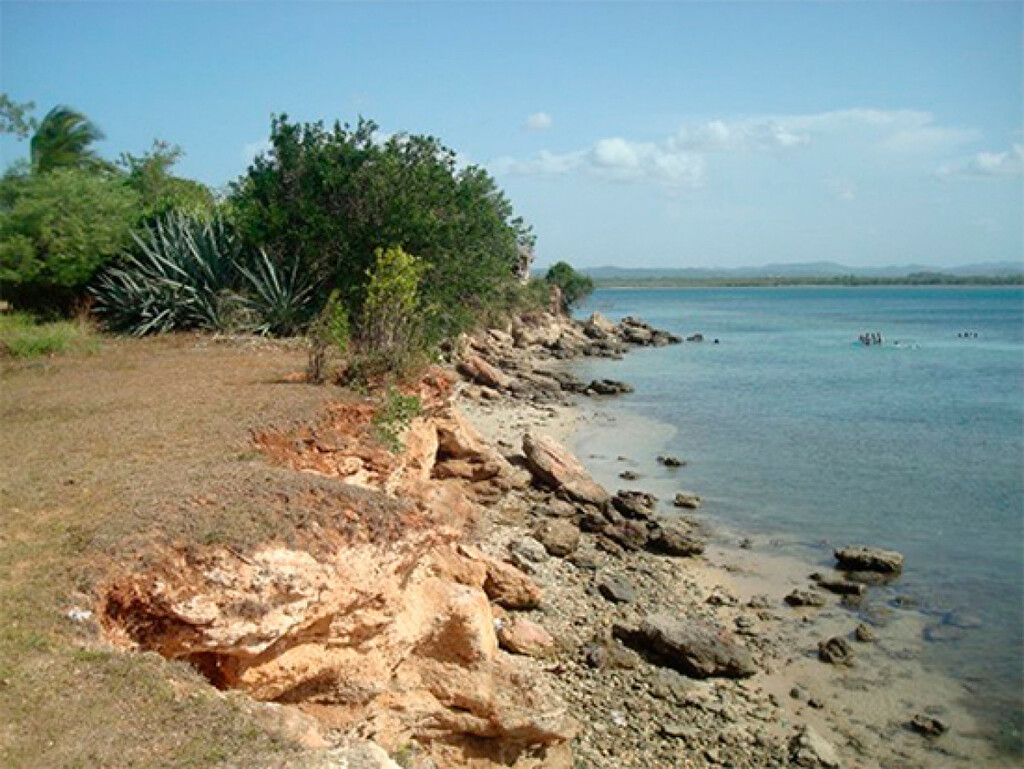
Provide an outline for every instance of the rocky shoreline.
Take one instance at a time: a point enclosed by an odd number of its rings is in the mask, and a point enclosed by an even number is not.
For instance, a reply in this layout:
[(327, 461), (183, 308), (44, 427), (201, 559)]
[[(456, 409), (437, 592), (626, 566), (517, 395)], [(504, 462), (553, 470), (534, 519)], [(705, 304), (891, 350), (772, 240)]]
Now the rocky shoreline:
[[(958, 694), (956, 684), (933, 681), (931, 672), (903, 670), (893, 678), (890, 659), (912, 656), (905, 627), (887, 639), (889, 617), (863, 622), (853, 613), (872, 585), (892, 581), (902, 569), (902, 555), (859, 545), (836, 549), (834, 571), (794, 574), (804, 566), (788, 562), (786, 580), (736, 579), (758, 556), (748, 552), (746, 568), (736, 565), (736, 551), (714, 553), (721, 566), (709, 562), (699, 522), (659, 510), (658, 500), (646, 492), (624, 489), (615, 494), (578, 493), (594, 482), (578, 464), (565, 487), (549, 483), (555, 491), (513, 514), (506, 507), (486, 541), (491, 552), (512, 559), (546, 590), (540, 620), (564, 652), (546, 669), (584, 727), (574, 744), (578, 765), (599, 767), (700, 766), (967, 766), (1004, 764), (976, 734), (976, 726), (961, 709), (948, 716), (946, 704)], [(582, 323), (552, 316), (470, 341), (467, 352), (474, 365), (459, 369), (468, 382), (462, 396), (471, 419), (513, 459), (531, 454), (539, 431), (552, 427), (567, 444), (579, 415), (573, 413), (571, 396), (631, 392), (628, 382), (610, 382), (604, 392), (557, 366), (557, 362), (584, 356), (620, 355), (634, 345), (673, 344), (683, 341), (629, 317), (617, 326), (598, 313)], [(914, 684), (925, 680), (930, 698), (929, 712), (914, 711)], [(701, 506), (700, 496), (680, 491), (670, 503), (691, 511)], [(484, 380), (475, 375), (483, 362), (508, 378)], [(649, 460), (669, 469), (685, 464), (674, 457), (656, 456)], [(946, 735), (951, 717), (964, 740)], [(624, 481), (639, 481), (640, 474), (627, 470), (618, 474)], [(522, 419), (524, 404), (534, 405), (534, 418)], [(522, 434), (522, 455), (508, 433)], [(780, 587), (797, 579), (804, 584), (782, 593)], [(909, 689), (897, 703), (900, 686)], [(545, 551), (523, 543), (540, 542)]]
[[(614, 324), (597, 314), (585, 322), (538, 312), (470, 339), (454, 352), (457, 372), (436, 369), (415, 386), (424, 410), (404, 432), (404, 450), (396, 456), (372, 438), (376, 405), (358, 398), (333, 404), (319, 423), (258, 432), (254, 443), (271, 462), (291, 468), (309, 483), (293, 504), (328, 509), (331, 519), (308, 518), (292, 538), (245, 553), (217, 546), (163, 552), (145, 571), (124, 573), (105, 585), (95, 610), (108, 642), (190, 663), (218, 689), (243, 691), (259, 714), (311, 750), (309, 766), (424, 769), (726, 766), (741, 767), (915, 767), (997, 765), (966, 715), (941, 708), (956, 691), (918, 666), (896, 620), (881, 616), (863, 626), (845, 607), (871, 588), (853, 572), (824, 572), (812, 580), (801, 563), (767, 580), (765, 555), (752, 549), (724, 552), (691, 516), (702, 500), (681, 492), (674, 507), (642, 490), (601, 484), (565, 446), (584, 417), (578, 406), (629, 391), (626, 382), (578, 380), (564, 363), (583, 356), (620, 356), (632, 347), (682, 342), (633, 318)], [(842, 552), (839, 564), (889, 579), (898, 567), (897, 555), (869, 550)], [(635, 459), (672, 472), (682, 461), (653, 456)]]

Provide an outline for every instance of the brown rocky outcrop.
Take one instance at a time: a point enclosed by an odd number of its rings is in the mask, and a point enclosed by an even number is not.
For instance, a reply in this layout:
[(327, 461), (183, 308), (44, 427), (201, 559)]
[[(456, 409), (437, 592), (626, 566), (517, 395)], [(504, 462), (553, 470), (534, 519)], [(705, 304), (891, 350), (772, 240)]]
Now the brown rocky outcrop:
[(602, 506), (609, 501), (610, 496), (606, 490), (595, 482), (576, 457), (550, 437), (526, 433), (523, 438), (523, 450), (528, 468), (535, 478), (552, 489), (580, 502)]
[(614, 628), (615, 637), (656, 661), (695, 678), (723, 677), (736, 678), (748, 677), (757, 672), (750, 653), (726, 632), (697, 618), (679, 619), (663, 614), (647, 616), (636, 628), (618, 624)]

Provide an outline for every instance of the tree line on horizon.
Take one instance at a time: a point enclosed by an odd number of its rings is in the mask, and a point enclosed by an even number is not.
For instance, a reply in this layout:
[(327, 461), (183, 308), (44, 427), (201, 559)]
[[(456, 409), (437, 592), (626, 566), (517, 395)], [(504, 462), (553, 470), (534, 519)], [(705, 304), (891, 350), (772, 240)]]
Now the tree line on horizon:
[[(18, 104), (0, 93), (0, 131), (29, 142), (29, 159), (8, 167), (0, 180), (0, 283), (4, 299), (20, 309), (64, 315), (86, 307), (111, 331), (138, 335), (192, 329), (292, 335), (327, 329), (340, 345), (339, 334), (379, 356), (376, 369), (397, 365), (398, 346), (424, 353), (470, 328), (516, 310), (546, 305), (549, 283), (561, 283), (566, 306), (581, 299), (586, 281), (563, 262), (543, 282), (518, 280), (531, 256), (535, 237), (489, 174), (478, 166), (458, 167), (455, 153), (435, 137), (403, 133), (381, 138), (376, 123), (360, 118), (356, 124), (295, 123), (284, 114), (271, 117), (269, 150), (259, 154), (223, 195), (173, 172), (183, 153), (179, 147), (159, 140), (144, 154), (122, 153), (114, 163), (99, 156), (94, 146), (104, 135), (97, 125), (77, 110), (58, 105), (36, 121), (33, 103)], [(382, 329), (380, 318), (391, 318), (392, 328)]]

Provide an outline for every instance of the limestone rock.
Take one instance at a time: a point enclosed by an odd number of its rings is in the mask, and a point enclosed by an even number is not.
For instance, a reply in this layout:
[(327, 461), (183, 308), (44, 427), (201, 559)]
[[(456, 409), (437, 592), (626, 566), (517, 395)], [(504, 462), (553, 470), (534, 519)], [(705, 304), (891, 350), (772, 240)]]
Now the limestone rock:
[(654, 552), (677, 557), (689, 557), (701, 554), (706, 550), (706, 544), (701, 538), (691, 533), (684, 527), (673, 523), (661, 522), (656, 525), (651, 533), (648, 549)]
[(664, 466), (670, 468), (678, 468), (683, 466), (687, 463), (674, 456), (668, 455), (658, 456), (657, 461)]
[(702, 499), (697, 495), (690, 492), (679, 492), (674, 496), (673, 504), (677, 507), (692, 509), (696, 509), (700, 507), (702, 503)]
[(600, 579), (597, 585), (598, 590), (603, 597), (614, 603), (630, 603), (636, 599), (636, 592), (633, 586), (629, 581), (622, 577), (610, 575)]
[(602, 379), (598, 380), (593, 380), (586, 388), (585, 392), (588, 394), (605, 395), (607, 396), (625, 394), (634, 392), (634, 388), (625, 382), (608, 379)]
[(617, 624), (614, 628), (615, 636), (631, 647), (648, 655), (660, 663), (696, 678), (722, 677), (737, 678), (748, 677), (756, 673), (756, 668), (748, 651), (736, 641), (727, 632), (696, 618), (682, 620), (663, 614), (655, 614), (645, 618), (637, 629)]
[(874, 629), (869, 625), (865, 623), (859, 623), (855, 629), (855, 637), (858, 642), (867, 643), (873, 642), (877, 639), (877, 635)]
[(533, 609), (540, 605), (542, 593), (539, 587), (523, 572), (510, 564), (503, 563), (489, 558), (486, 562), (487, 573), (483, 588), (488, 597), (497, 604), (509, 609)]
[(457, 371), (468, 379), (478, 384), (498, 390), (506, 390), (510, 383), (510, 378), (505, 374), (485, 360), (479, 355), (470, 353), (462, 358), (457, 365)]
[(885, 550), (878, 548), (857, 545), (842, 548), (835, 550), (834, 555), (842, 569), (852, 571), (865, 571), (889, 574), (898, 574), (903, 570), (904, 556), (898, 552)]
[(553, 518), (541, 522), (534, 531), (533, 535), (535, 539), (541, 543), (549, 554), (559, 557), (564, 557), (571, 554), (578, 548), (580, 541), (580, 529), (567, 519)]
[(512, 653), (536, 657), (541, 657), (551, 653), (554, 648), (554, 641), (550, 635), (544, 628), (528, 619), (519, 616), (515, 616), (501, 622), (497, 635), (500, 647)]
[(528, 468), (535, 477), (543, 483), (575, 500), (600, 506), (605, 504), (609, 499), (609, 494), (605, 489), (595, 482), (576, 457), (550, 437), (526, 433), (523, 438), (523, 449)]
[(837, 636), (827, 640), (819, 642), (818, 651), (818, 655), (820, 660), (827, 663), (837, 665), (848, 665), (852, 663), (853, 657), (853, 649), (849, 643), (845, 638)]
[(833, 593), (840, 595), (862, 596), (866, 593), (867, 586), (862, 583), (855, 582), (840, 578), (829, 577), (821, 574), (816, 573), (811, 575), (811, 579), (821, 588)]
[(938, 737), (945, 733), (949, 728), (947, 724), (939, 719), (925, 714), (916, 714), (909, 723), (910, 728), (919, 733), (928, 737)]
[(615, 509), (628, 518), (639, 519), (647, 519), (654, 513), (657, 503), (657, 498), (653, 495), (642, 491), (620, 490), (611, 498), (611, 502)]
[(626, 550), (636, 551), (644, 549), (647, 545), (649, 540), (649, 533), (647, 527), (642, 522), (633, 520), (624, 520), (618, 523), (606, 526), (603, 531), (605, 537)]
[(810, 769), (839, 769), (841, 765), (838, 755), (834, 747), (811, 727), (804, 725), (792, 737), (789, 744), (790, 760), (793, 765)]
[(818, 592), (795, 589), (784, 598), (785, 603), (794, 607), (822, 607), (827, 604), (827, 600), (825, 596)]
[(334, 769), (401, 769), (401, 766), (393, 761), (385, 750), (374, 742), (366, 741), (357, 741), (349, 744), (344, 747), (330, 752), (330, 766)]

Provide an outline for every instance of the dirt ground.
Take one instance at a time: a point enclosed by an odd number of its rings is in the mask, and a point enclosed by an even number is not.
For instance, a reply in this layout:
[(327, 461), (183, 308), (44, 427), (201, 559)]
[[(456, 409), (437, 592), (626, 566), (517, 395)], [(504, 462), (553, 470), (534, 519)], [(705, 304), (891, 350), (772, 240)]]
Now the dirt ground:
[(336, 485), (274, 465), (256, 450), (252, 437), (262, 430), (312, 422), (328, 400), (345, 396), (335, 387), (314, 387), (296, 381), (306, 362), (303, 346), (249, 339), (225, 340), (187, 335), (147, 340), (104, 340), (96, 353), (24, 363), (4, 361), (0, 379), (0, 765), (5, 767), (210, 766), (229, 759), (233, 766), (277, 766), (301, 763), (300, 752), (241, 697), (212, 690), (193, 670), (150, 654), (124, 656), (101, 645), (95, 620), (74, 611), (92, 609), (96, 588), (120, 569), (137, 567), (161, 547), (224, 544), (241, 552), (263, 541), (291, 541), (324, 517), (348, 507)]

